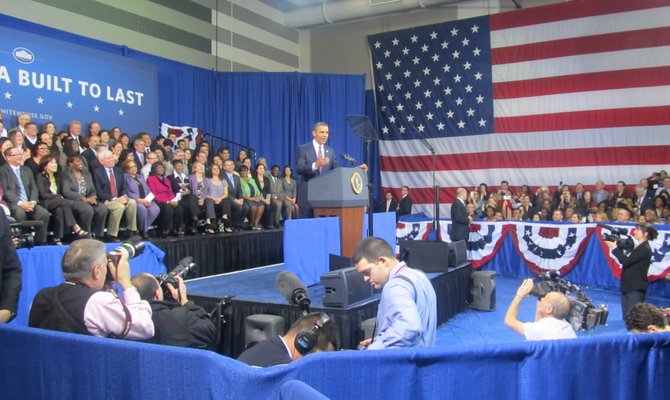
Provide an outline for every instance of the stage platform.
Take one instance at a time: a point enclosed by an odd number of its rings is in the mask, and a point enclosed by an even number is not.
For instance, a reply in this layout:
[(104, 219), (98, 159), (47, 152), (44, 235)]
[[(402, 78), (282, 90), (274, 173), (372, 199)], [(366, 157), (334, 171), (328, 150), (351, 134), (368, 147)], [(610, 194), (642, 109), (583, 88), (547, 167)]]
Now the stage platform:
[(164, 263), (169, 272), (183, 258), (191, 255), (198, 268), (188, 278), (204, 277), (284, 262), (284, 232), (282, 228), (277, 230), (247, 231), (209, 235), (198, 235), (166, 239), (152, 239), (151, 242), (165, 253)]
[[(298, 307), (290, 305), (276, 289), (275, 283), (277, 274), (284, 269), (283, 263), (264, 267), (186, 281), (189, 299), (211, 312), (225, 297), (232, 296), (223, 308), (225, 322), (222, 327), (221, 338), (217, 349), (219, 353), (236, 358), (244, 349), (244, 321), (247, 316), (255, 314), (269, 314), (278, 315), (284, 318), (286, 331), (301, 315), (301, 311)], [(376, 316), (379, 295), (344, 308), (324, 307), (323, 303), (324, 287), (318, 283), (308, 287), (308, 294), (311, 300), (311, 311), (324, 311), (337, 321), (340, 328), (343, 349), (354, 349), (364, 336), (360, 328), (362, 321)], [(427, 273), (436, 291), (438, 308), (438, 326), (466, 308), (466, 300), (470, 285), (471, 266), (466, 263), (445, 273)]]

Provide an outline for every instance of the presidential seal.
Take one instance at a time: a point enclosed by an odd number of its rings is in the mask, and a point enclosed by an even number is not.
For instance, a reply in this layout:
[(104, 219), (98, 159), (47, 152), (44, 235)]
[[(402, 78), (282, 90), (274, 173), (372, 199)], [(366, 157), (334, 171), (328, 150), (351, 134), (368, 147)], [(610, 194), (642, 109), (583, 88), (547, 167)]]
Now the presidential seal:
[(350, 181), (351, 186), (352, 190), (355, 194), (359, 195), (363, 192), (364, 188), (363, 179), (361, 175), (358, 171), (354, 171), (351, 176)]

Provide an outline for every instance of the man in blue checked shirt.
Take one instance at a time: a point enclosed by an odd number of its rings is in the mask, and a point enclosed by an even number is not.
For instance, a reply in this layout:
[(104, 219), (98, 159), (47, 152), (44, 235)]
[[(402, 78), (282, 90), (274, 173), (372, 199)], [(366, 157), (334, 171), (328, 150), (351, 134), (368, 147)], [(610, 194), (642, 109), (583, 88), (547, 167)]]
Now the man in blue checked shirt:
[(368, 349), (434, 346), (437, 321), (436, 295), (431, 283), (423, 272), (411, 268), (396, 259), (390, 245), (381, 238), (372, 237), (364, 240), (357, 247), (352, 258), (354, 265), (365, 281), (370, 283), (375, 289), (382, 289), (381, 298), (378, 308), (375, 330), (371, 339), (364, 340), (360, 344)]

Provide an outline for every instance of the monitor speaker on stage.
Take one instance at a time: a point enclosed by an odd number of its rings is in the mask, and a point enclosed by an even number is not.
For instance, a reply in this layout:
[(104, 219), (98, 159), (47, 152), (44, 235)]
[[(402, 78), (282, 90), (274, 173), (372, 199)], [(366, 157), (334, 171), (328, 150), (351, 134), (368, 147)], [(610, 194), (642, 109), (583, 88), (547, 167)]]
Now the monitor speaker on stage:
[(245, 318), (244, 323), (244, 328), (245, 348), (249, 348), (258, 343), (263, 341), (268, 340), (277, 335), (283, 335), (285, 322), (283, 317), (275, 315), (261, 314), (254, 314)]
[(448, 259), (449, 263), (449, 267), (456, 267), (462, 264), (467, 262), (467, 246), (465, 241), (458, 241), (454, 242), (448, 243), (449, 247), (449, 254)]
[(349, 267), (325, 273), (321, 275), (321, 284), (324, 286), (325, 292), (323, 299), (323, 306), (345, 308), (353, 304), (367, 299), (372, 296), (372, 288), (370, 284), (364, 281), (360, 274), (357, 271), (355, 267)]
[(446, 272), (450, 266), (449, 259), (449, 244), (441, 241), (426, 241), (419, 240), (415, 241), (408, 241), (405, 243), (408, 254), (407, 262), (410, 267), (419, 269), (425, 272)]
[(496, 306), (496, 294), (495, 271), (474, 271), (471, 275), (471, 281), (472, 283), (470, 293), (471, 296), (470, 307), (474, 309), (485, 311), (493, 311)]
[(352, 267), (351, 258), (329, 253), (329, 271), (334, 271), (346, 268)]

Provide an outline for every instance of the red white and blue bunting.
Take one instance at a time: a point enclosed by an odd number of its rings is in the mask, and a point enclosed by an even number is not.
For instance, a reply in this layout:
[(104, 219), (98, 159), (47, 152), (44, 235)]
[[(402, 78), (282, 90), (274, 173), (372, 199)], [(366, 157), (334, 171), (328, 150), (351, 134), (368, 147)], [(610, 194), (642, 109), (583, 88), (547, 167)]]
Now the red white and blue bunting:
[[(509, 233), (512, 239), (516, 252), (528, 268), (536, 272), (557, 271), (563, 276), (576, 265), (594, 234), (611, 271), (615, 277), (620, 278), (621, 266), (602, 240), (601, 228), (594, 224), (541, 223), (525, 221), (507, 221), (497, 222), (475, 221), (470, 226), (470, 233), (467, 245), (468, 259), (474, 268), (480, 268), (496, 256)], [(659, 233), (657, 239), (649, 242), (652, 249), (652, 263), (648, 273), (649, 281), (660, 280), (670, 275), (670, 226), (657, 226)], [(396, 233), (397, 239), (426, 240), (433, 229), (432, 219), (398, 223)], [(440, 220), (440, 236), (446, 243), (450, 241), (451, 220)]]
[(398, 255), (400, 251), (399, 244), (401, 240), (427, 240), (433, 228), (433, 224), (431, 220), (422, 220), (424, 221), (406, 222), (398, 222), (396, 229), (396, 254)]
[(529, 268), (537, 272), (557, 271), (563, 276), (574, 267), (585, 248), (589, 237), (594, 233), (594, 224), (542, 224), (522, 222), (512, 223), (513, 230), (512, 235), (517, 252)]
[[(470, 232), (467, 244), (467, 257), (473, 268), (479, 268), (488, 262), (498, 251), (503, 242), (503, 240), (510, 228), (510, 224), (506, 222), (493, 222), (477, 221), (470, 224)], [(450, 234), (452, 226), (451, 221), (440, 223), (440, 232), (442, 240), (446, 242), (450, 242)]]

